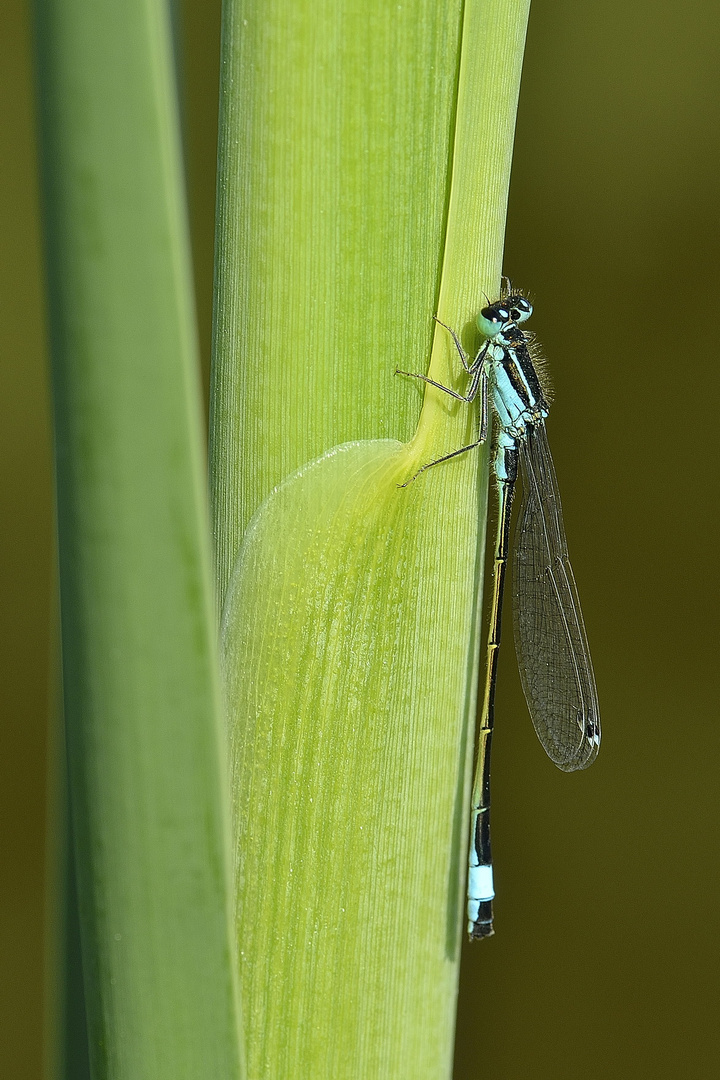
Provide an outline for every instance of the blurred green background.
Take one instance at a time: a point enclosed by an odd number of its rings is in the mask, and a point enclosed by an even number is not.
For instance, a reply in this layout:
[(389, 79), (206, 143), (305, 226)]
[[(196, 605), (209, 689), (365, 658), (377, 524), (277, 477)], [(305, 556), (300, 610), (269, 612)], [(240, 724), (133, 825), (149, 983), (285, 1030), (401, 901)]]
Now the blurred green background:
[[(709, 1078), (719, 1075), (720, 819), (716, 774), (720, 765), (720, 733), (717, 718), (719, 573), (717, 543), (720, 467), (716, 415), (720, 392), (716, 317), (720, 312), (720, 9), (715, 1), (533, 0), (517, 134), (504, 269), (536, 299), (535, 328), (549, 358), (556, 397), (549, 430), (563, 497), (567, 529), (596, 668), (604, 725), (603, 751), (590, 772), (564, 776), (547, 761), (531, 729), (508, 642), (501, 664), (494, 756), (494, 846), (498, 895), (495, 938), (467, 950), (461, 979), (456, 1080), (537, 1078)], [(52, 505), (44, 326), (27, 0), (4, 0), (0, 29), (0, 439), (2, 750), (0, 754), (1, 916), (0, 1074), (16, 1080), (40, 1080), (43, 1060), (47, 719), (52, 699)], [(206, 366), (209, 352), (219, 27), (219, 0), (187, 0), (178, 17), (200, 328)]]

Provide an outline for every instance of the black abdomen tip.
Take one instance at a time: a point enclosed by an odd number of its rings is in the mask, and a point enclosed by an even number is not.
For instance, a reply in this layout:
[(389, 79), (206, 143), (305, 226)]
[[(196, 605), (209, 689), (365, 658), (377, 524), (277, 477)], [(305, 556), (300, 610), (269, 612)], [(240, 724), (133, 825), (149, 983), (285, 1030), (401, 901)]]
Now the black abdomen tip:
[(476, 919), (469, 926), (469, 934), (470, 940), (477, 940), (494, 935), (492, 900), (484, 900), (479, 903)]

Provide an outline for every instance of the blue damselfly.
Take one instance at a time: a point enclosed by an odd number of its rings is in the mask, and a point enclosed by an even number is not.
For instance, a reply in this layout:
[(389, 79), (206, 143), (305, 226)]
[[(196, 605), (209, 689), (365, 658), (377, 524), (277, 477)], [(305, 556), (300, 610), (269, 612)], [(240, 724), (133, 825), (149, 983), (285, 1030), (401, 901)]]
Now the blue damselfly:
[(595, 681), (575, 581), (569, 561), (557, 481), (545, 430), (549, 402), (542, 385), (542, 366), (533, 337), (521, 327), (534, 311), (530, 302), (504, 279), (502, 297), (482, 309), (476, 321), (484, 340), (474, 358), (466, 354), (455, 331), (441, 323), (451, 335), (469, 382), (464, 395), (420, 374), (398, 372), (418, 378), (469, 404), (479, 397), (478, 440), (423, 466), (403, 487), (427, 469), (473, 449), (487, 439), (491, 401), (497, 423), (492, 462), (499, 507), (483, 703), (478, 736), (478, 756), (472, 795), (468, 888), (468, 933), (473, 940), (493, 934), (493, 877), (490, 838), (490, 760), (505, 573), (509, 554), (511, 513), (518, 471), (522, 473), (522, 498), (514, 546), (513, 573), (513, 606), (516, 649), (522, 685), (536, 733), (549, 757), (564, 772), (587, 768), (596, 757), (600, 741), (600, 722)]

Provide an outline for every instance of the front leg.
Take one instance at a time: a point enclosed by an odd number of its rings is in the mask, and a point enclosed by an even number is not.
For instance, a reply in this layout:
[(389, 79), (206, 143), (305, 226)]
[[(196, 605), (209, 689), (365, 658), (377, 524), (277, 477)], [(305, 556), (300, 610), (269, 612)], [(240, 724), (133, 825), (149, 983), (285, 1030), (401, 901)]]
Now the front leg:
[[(471, 364), (468, 363), (468, 357), (465, 353), (457, 335), (454, 330), (445, 324), (435, 316), (432, 317), (451, 334), (465, 371), (472, 376), (467, 394), (463, 395), (444, 385), (426, 376), (396, 369), (395, 374), (401, 374), (420, 379), (432, 385), (458, 400), (470, 403), (475, 399), (479, 388), (486, 389), (487, 379), (484, 360), (489, 342), (484, 342)], [(486, 411), (481, 421), (481, 441), (484, 441), (486, 426)]]
[(467, 354), (465, 354), (457, 334), (452, 328), (443, 322), (435, 315), (433, 317), (436, 322), (447, 330), (452, 337), (461, 360), (466, 372), (471, 373), (473, 368), (468, 362), (469, 358)]
[(464, 368), (468, 374), (477, 376), (477, 374), (484, 365), (485, 358), (490, 342), (489, 338), (483, 342), (475, 356), (471, 362), (469, 362), (469, 356), (464, 351), (457, 334), (451, 327), (441, 321), (436, 315), (432, 317), (449, 332), (452, 337)]

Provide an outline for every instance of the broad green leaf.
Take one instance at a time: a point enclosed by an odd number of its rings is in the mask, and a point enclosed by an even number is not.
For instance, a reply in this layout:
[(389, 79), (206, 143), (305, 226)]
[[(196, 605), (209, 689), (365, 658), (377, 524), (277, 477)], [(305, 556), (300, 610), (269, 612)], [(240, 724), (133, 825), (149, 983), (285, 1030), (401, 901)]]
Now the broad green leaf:
[(474, 439), (475, 409), (393, 371), (426, 372), (445, 385), (464, 387), (459, 359), (447, 331), (431, 322), (433, 313), (457, 329), (468, 352), (478, 346), (473, 317), (499, 286), (513, 133), (528, 4), (524, 0), (404, 5), (337, 3), (257, 5), (246, 0), (225, 8), (211, 466), (219, 596), (224, 598), (222, 649), (227, 693), (235, 831), (238, 936), (249, 1076), (413, 1079), (447, 1076), (451, 1067), (468, 823), (466, 819), (478, 656), (479, 568), (482, 562), (487, 457), (477, 450), (432, 469), (400, 488), (424, 464)]

